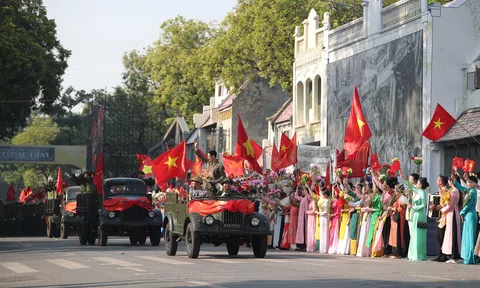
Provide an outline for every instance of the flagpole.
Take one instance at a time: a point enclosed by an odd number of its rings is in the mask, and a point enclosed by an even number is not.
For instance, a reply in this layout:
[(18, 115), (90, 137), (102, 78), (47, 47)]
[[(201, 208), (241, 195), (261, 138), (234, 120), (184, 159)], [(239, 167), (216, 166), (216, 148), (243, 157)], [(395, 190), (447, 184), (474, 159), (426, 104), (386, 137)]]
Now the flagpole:
[(466, 129), (458, 122), (460, 121), (455, 122), (471, 137), (476, 141), (476, 143), (480, 145), (480, 142)]

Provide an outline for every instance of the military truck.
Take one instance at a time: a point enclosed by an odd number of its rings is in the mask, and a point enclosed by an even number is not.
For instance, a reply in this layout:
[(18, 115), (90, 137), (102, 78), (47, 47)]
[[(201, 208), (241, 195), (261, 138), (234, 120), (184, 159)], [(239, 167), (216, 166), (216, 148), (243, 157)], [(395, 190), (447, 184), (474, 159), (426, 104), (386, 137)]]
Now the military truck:
[[(208, 214), (191, 208), (194, 200), (198, 204), (211, 205), (217, 201), (226, 208), (230, 201), (248, 201), (253, 204), (250, 199), (236, 195), (231, 195), (224, 197), (211, 196), (203, 197), (198, 197), (191, 200), (179, 200), (178, 194), (167, 192), (164, 213), (164, 223), (163, 223), (166, 254), (172, 256), (176, 255), (179, 241), (185, 241), (187, 253), (189, 258), (198, 258), (201, 244), (209, 243), (219, 246), (226, 243), (228, 255), (238, 255), (240, 244), (245, 243), (251, 244), (255, 258), (264, 258), (267, 251), (267, 237), (273, 233), (270, 230), (270, 226), (265, 215), (252, 211), (251, 213), (233, 212), (226, 210), (216, 213)], [(200, 193), (206, 195), (214, 195), (214, 193)]]
[(80, 193), (81, 187), (79, 186), (70, 186), (72, 187), (67, 187), (64, 191), (62, 202), (62, 206), (61, 213), (62, 215), (60, 223), (60, 235), (62, 239), (67, 239), (71, 232), (76, 231), (80, 231), (80, 218), (76, 212), (77, 202), (77, 197)]
[(132, 245), (139, 244), (145, 244), (147, 235), (150, 239), (151, 246), (158, 246), (161, 238), (162, 216), (161, 211), (157, 209), (152, 209), (151, 199), (147, 193), (144, 181), (140, 179), (130, 178), (110, 178), (104, 180), (102, 197), (94, 193), (84, 193), (77, 196), (77, 212), (80, 216), (80, 242), (82, 245), (95, 243), (96, 237), (100, 246), (107, 246), (108, 236), (128, 236)]

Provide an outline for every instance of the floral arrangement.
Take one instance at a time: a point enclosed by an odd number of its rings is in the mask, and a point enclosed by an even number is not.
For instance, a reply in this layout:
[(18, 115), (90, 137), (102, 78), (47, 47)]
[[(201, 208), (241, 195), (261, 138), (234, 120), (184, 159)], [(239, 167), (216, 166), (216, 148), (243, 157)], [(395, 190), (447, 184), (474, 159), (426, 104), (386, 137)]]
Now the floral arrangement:
[(396, 163), (395, 162), (399, 161), (399, 158), (396, 157), (392, 159), (392, 163)]
[(387, 180), (387, 176), (384, 174), (380, 174), (379, 179), (382, 183), (383, 182)]
[(212, 180), (214, 179), (211, 173), (207, 170), (202, 170), (202, 171), (196, 174), (196, 176), (201, 177), (203, 181), (207, 181)]
[(370, 176), (371, 176), (371, 168), (369, 167), (365, 168), (364, 167), (363, 171), (365, 175)]
[(347, 171), (347, 176), (351, 175), (353, 173), (353, 169), (351, 168), (347, 168), (346, 173)]
[(304, 174), (301, 178), (301, 182), (303, 186), (304, 184), (304, 186), (308, 184), (311, 180), (310, 175), (306, 174)]
[(415, 164), (415, 165), (419, 166), (423, 163), (423, 159), (420, 157), (416, 156), (412, 156), (411, 159)]
[(338, 177), (342, 175), (343, 172), (341, 168), (336, 168), (335, 171), (335, 173)]

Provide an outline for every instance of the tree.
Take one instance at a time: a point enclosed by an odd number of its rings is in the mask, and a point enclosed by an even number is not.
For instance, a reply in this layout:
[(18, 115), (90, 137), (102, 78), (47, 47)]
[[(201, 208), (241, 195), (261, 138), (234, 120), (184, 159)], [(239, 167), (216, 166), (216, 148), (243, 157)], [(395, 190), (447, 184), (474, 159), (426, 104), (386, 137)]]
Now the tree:
[(24, 131), (16, 135), (12, 140), (12, 144), (17, 145), (48, 145), (55, 140), (60, 130), (57, 124), (49, 117), (45, 117), (37, 116), (31, 120), (31, 123), (28, 128)]
[(188, 123), (192, 124), (193, 114), (201, 108), (213, 94), (214, 84), (213, 79), (205, 74), (207, 62), (202, 49), (216, 33), (215, 27), (204, 22), (196, 20), (188, 20), (180, 16), (173, 18), (161, 24), (161, 36), (155, 43), (142, 54), (136, 50), (124, 55), (124, 63), (126, 70), (124, 78), (128, 94), (147, 94), (151, 93), (155, 95), (151, 104), (167, 125), (179, 114), (183, 115)]
[(61, 45), (56, 36), (56, 25), (54, 20), (48, 19), (45, 8), (41, 0), (2, 0), (0, 4), (0, 68), (0, 106), (0, 139), (6, 139), (13, 136), (19, 130), (27, 125), (27, 120), (30, 116), (32, 109), (37, 109), (42, 113), (51, 114), (52, 104), (60, 96), (61, 78), (67, 67), (67, 62), (70, 52)]

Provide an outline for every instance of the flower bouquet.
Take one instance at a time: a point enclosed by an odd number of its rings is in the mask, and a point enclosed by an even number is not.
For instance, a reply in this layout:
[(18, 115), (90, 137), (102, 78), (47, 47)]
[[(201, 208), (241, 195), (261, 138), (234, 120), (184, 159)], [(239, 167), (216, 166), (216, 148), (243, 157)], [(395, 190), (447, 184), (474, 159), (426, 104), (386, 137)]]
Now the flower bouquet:
[(343, 172), (341, 168), (336, 168), (335, 170), (335, 174), (337, 175), (337, 177), (343, 176), (342, 175)]
[(351, 168), (347, 168), (346, 173), (347, 171), (347, 176), (349, 176), (353, 173), (353, 169)]
[(421, 157), (417, 156), (413, 156), (412, 155), (411, 160), (414, 162), (416, 166), (416, 171), (419, 175), (420, 173), (420, 168), (423, 163), (423, 159)]
[(311, 180), (310, 176), (307, 174), (303, 175), (301, 178), (301, 182), (303, 186), (308, 185), (308, 184)]

